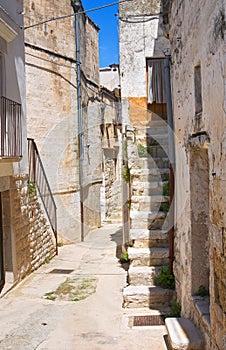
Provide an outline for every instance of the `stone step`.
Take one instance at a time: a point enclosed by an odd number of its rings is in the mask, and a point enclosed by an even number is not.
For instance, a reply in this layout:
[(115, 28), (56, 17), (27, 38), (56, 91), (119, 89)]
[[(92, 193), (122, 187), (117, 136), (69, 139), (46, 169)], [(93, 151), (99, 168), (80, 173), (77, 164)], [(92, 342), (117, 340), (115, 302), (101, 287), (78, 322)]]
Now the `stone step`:
[(168, 183), (166, 182), (168, 181), (157, 181), (147, 182), (135, 181), (138, 179), (136, 179), (132, 181), (131, 191), (132, 189), (132, 195), (162, 195), (163, 191), (163, 186)]
[(145, 146), (157, 145), (168, 145), (168, 134), (157, 134), (145, 133), (147, 134), (137, 135), (136, 136), (136, 142), (139, 143), (140, 143)]
[(131, 229), (130, 232), (130, 239), (134, 241), (134, 245), (133, 246), (134, 248), (157, 247), (168, 247), (168, 243), (169, 239), (168, 232), (167, 230), (159, 230)]
[(144, 157), (139, 159), (139, 168), (145, 168), (149, 169), (154, 168), (169, 168), (169, 159), (166, 157), (160, 157), (154, 158), (150, 156), (146, 157)]
[(139, 248), (129, 247), (128, 250), (128, 256), (131, 261), (132, 266), (156, 266), (167, 265), (169, 261), (168, 256), (169, 258), (169, 253), (168, 248), (164, 247), (141, 248)]
[(104, 223), (109, 224), (117, 224), (121, 225), (122, 223), (122, 217), (116, 218), (108, 217), (104, 219)]
[(153, 113), (152, 117), (147, 123), (147, 127), (152, 128), (157, 125), (157, 126), (161, 125), (159, 126), (168, 126), (167, 121), (167, 120), (160, 118), (157, 114)]
[(130, 285), (138, 286), (141, 285), (147, 285), (152, 286), (150, 285), (155, 285), (156, 278), (159, 273), (160, 267), (161, 266), (130, 266), (129, 270), (128, 271), (128, 281)]
[(169, 178), (169, 172), (170, 172), (169, 168), (154, 168), (150, 169), (146, 168), (133, 168), (132, 170), (131, 168), (130, 174), (132, 178), (132, 181), (136, 181), (138, 180), (141, 182), (150, 182), (155, 181), (153, 182), (167, 181)]
[(136, 127), (136, 133), (139, 132), (144, 132), (146, 130), (152, 129), (156, 127), (163, 127), (168, 128), (167, 120), (161, 118), (157, 115), (153, 114), (151, 119), (148, 120), (148, 122), (145, 122), (145, 125), (141, 127)]
[[(149, 146), (144, 144), (142, 150), (142, 154), (146, 155), (143, 157), (147, 157), (147, 153), (150, 157), (154, 158), (163, 157), (165, 158), (168, 157), (169, 153), (168, 145), (153, 145)], [(141, 158), (143, 158), (141, 154), (140, 157)]]
[(162, 145), (163, 146), (157, 145), (159, 146), (149, 146), (147, 147), (147, 151), (150, 156), (154, 158), (163, 157), (168, 157), (169, 153), (168, 146)]
[(140, 308), (145, 307), (152, 308), (152, 307), (156, 309), (158, 306), (160, 307), (164, 305), (168, 305), (172, 299), (174, 294), (174, 291), (166, 289), (161, 288), (156, 286), (129, 286), (124, 289), (123, 293), (124, 305), (125, 308)]
[(164, 122), (155, 121), (157, 122), (153, 122), (151, 126), (142, 127), (140, 128), (136, 128), (135, 132), (136, 138), (139, 137), (137, 138), (144, 136), (146, 137), (158, 135), (166, 135), (164, 136), (168, 137), (168, 128), (167, 124), (163, 121)]
[(169, 201), (169, 197), (168, 196), (164, 196), (154, 195), (152, 196), (132, 196), (131, 199), (131, 210), (144, 211), (159, 211), (161, 204), (161, 203), (165, 203)]
[(132, 211), (130, 212), (131, 224), (131, 228), (134, 229), (138, 229), (138, 228), (151, 230), (158, 229), (167, 229), (168, 227), (168, 218), (165, 212), (161, 212), (161, 211), (157, 212), (137, 211)]
[(122, 211), (117, 212), (113, 211), (112, 211), (109, 217), (109, 218), (113, 219), (117, 219), (122, 220)]
[(172, 350), (204, 350), (204, 341), (199, 331), (190, 319), (185, 318), (166, 318), (165, 323), (168, 333), (168, 339)]

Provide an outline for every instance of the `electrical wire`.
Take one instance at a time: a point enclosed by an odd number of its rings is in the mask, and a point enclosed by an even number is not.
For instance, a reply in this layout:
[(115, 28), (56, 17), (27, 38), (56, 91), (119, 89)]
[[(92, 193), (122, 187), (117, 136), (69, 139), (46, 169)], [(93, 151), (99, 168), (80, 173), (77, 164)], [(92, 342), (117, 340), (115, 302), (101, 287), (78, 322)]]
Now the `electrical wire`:
[(57, 17), (53, 17), (35, 24), (24, 27), (24, 30), (34, 27), (50, 22), (54, 21), (68, 18), (73, 17), (79, 14), (84, 14), (95, 11), (99, 10), (113, 6), (126, 2), (130, 2), (134, 0), (122, 0), (120, 1), (119, 1), (109, 4), (94, 8), (86, 10), (71, 14)]
[(118, 15), (115, 15), (118, 17), (119, 21), (129, 23), (144, 23), (160, 18), (158, 17), (162, 15), (161, 11), (160, 13), (151, 13), (147, 14), (131, 15), (127, 15), (124, 17), (122, 17)]
[(119, 17), (119, 20), (122, 22), (135, 24), (138, 23), (144, 23), (152, 21), (152, 20), (159, 19), (159, 17), (155, 17), (149, 18), (144, 19), (144, 18), (139, 20), (135, 20), (125, 19), (121, 17)]

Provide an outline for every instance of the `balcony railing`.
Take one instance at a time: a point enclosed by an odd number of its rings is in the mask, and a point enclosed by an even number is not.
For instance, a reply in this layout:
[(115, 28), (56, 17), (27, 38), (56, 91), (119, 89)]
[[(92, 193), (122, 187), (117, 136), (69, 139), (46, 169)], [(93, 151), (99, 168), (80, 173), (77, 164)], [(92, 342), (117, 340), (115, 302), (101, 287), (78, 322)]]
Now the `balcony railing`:
[(29, 173), (29, 181), (30, 185), (37, 189), (39, 195), (41, 199), (47, 216), (50, 224), (55, 236), (56, 242), (56, 255), (57, 253), (57, 209), (49, 183), (44, 169), (38, 149), (36, 144), (34, 140), (28, 137), (28, 151)]
[(0, 114), (1, 112), (0, 119), (0, 159), (19, 160), (22, 158), (22, 123), (21, 108), (21, 104), (18, 103), (2, 96), (1, 99)]

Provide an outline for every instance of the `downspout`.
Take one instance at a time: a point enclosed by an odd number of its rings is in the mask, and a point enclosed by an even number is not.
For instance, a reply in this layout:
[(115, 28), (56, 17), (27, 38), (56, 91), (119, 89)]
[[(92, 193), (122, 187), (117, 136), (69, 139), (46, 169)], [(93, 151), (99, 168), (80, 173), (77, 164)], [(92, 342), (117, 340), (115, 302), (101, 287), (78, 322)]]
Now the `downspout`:
[(165, 73), (166, 89), (167, 111), (168, 128), (169, 146), (170, 173), (170, 199), (169, 222), (169, 264), (171, 272), (173, 272), (174, 252), (174, 207), (175, 203), (174, 199), (175, 185), (175, 180), (174, 176), (175, 168), (175, 155), (174, 132), (173, 114), (172, 103), (171, 89), (170, 70), (170, 60), (171, 56), (167, 54), (164, 61)]
[(76, 59), (77, 81), (77, 110), (78, 126), (79, 160), (79, 176), (80, 198), (80, 208), (81, 230), (81, 241), (84, 241), (84, 217), (83, 194), (83, 143), (82, 136), (83, 138), (82, 111), (81, 78), (81, 67), (80, 46), (80, 42), (79, 19), (79, 11), (81, 7), (81, 1), (71, 1), (72, 6), (75, 14), (75, 35), (76, 43), (75, 41), (76, 47)]

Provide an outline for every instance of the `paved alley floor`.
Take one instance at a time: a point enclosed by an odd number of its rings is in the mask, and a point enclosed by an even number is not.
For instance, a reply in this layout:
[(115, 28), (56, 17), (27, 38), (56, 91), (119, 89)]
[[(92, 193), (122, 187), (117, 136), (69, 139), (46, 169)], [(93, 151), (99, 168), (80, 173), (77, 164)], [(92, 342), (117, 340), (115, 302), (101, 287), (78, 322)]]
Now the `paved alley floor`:
[(127, 310), (122, 307), (122, 291), (126, 283), (126, 272), (121, 266), (116, 257), (116, 248), (121, 236), (120, 229), (113, 225), (108, 225), (102, 228), (92, 231), (83, 243), (68, 245), (59, 248), (59, 255), (28, 277), (0, 300), (0, 350), (10, 349), (15, 350), (107, 350), (167, 350), (165, 340), (166, 330), (164, 326), (139, 327), (132, 327), (133, 315), (143, 315), (148, 311), (142, 310)]

